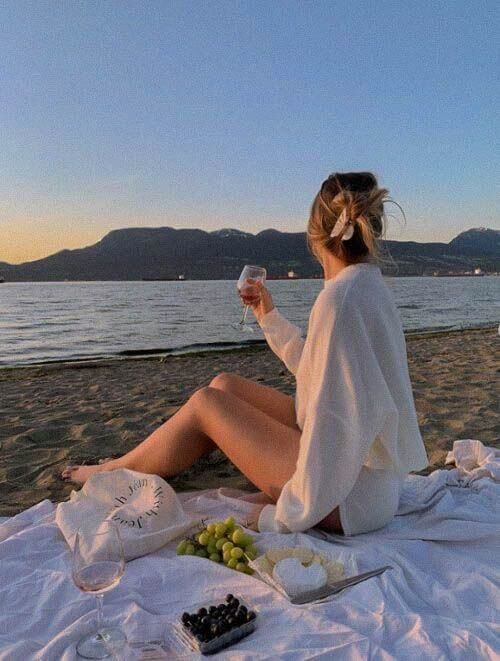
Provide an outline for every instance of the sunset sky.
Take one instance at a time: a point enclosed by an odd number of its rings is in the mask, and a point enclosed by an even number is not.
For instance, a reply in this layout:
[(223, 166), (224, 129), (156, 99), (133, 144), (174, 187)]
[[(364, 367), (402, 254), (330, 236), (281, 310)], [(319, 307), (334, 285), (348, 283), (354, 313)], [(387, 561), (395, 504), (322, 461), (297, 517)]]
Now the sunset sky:
[(288, 0), (202, 1), (9, 1), (0, 5), (0, 261), (20, 262), (96, 242), (111, 229), (133, 226), (198, 227), (209, 230), (230, 226), (253, 232), (272, 227), (285, 231), (304, 231), (309, 205), (322, 179), (334, 170), (372, 170), (406, 211), (407, 225), (392, 220), (388, 238), (424, 241), (446, 241), (470, 226), (499, 227), (498, 182), (498, 49), (499, 9), (496, 1), (353, 2)]

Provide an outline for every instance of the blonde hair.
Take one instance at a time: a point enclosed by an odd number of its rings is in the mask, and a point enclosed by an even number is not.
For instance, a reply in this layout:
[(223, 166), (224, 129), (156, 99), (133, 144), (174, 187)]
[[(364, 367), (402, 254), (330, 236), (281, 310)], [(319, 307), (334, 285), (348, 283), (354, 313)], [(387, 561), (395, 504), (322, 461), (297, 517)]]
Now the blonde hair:
[[(357, 172), (353, 173), (333, 173), (323, 183), (312, 204), (307, 231), (307, 240), (310, 249), (317, 259), (320, 261), (318, 246), (322, 247), (349, 264), (370, 260), (382, 261), (379, 240), (384, 235), (386, 223), (383, 202), (394, 201), (389, 198), (387, 189), (379, 188), (376, 177), (371, 172)], [(343, 211), (353, 227), (352, 237), (342, 241), (346, 228), (337, 236), (332, 237), (331, 232)]]

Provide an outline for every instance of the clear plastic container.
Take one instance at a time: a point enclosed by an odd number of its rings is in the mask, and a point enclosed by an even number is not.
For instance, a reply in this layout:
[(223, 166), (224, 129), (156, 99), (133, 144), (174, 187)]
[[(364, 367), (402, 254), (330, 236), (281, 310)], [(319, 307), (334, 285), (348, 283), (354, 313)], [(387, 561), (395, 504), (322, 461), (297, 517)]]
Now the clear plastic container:
[[(201, 642), (191, 633), (190, 629), (184, 626), (181, 620), (182, 613), (178, 614), (176, 621), (170, 623), (170, 632), (177, 643), (177, 648), (180, 646), (187, 650), (198, 652), (204, 655), (214, 654), (232, 645), (250, 634), (256, 629), (259, 616), (258, 610), (246, 599), (238, 594), (233, 595), (239, 600), (239, 605), (245, 606), (248, 612), (253, 611), (256, 615), (255, 619), (233, 628), (219, 636), (207, 642)], [(193, 613), (197, 612), (200, 608), (204, 608), (208, 611), (211, 606), (216, 606), (221, 603), (225, 603), (225, 595), (218, 603), (212, 603), (203, 602), (192, 604), (186, 607), (183, 612)]]
[[(326, 559), (332, 560), (343, 564), (344, 572), (343, 578), (348, 578), (359, 573), (358, 564), (354, 555), (345, 549), (326, 550), (308, 549), (314, 553), (319, 555)], [(255, 571), (254, 576), (261, 579), (287, 599), (291, 598), (282, 585), (275, 580), (266, 561), (265, 554), (253, 561), (249, 561), (249, 566)], [(333, 585), (334, 581), (329, 580), (327, 585)], [(337, 595), (329, 595), (329, 599)]]

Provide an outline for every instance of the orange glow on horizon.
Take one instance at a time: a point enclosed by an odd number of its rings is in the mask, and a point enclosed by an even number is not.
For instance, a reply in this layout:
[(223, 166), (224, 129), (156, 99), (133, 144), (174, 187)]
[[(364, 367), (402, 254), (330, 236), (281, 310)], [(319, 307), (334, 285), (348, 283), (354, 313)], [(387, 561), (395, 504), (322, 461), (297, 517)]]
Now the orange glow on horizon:
[(100, 230), (96, 227), (89, 228), (83, 227), (70, 228), (67, 223), (53, 222), (48, 227), (46, 223), (29, 220), (20, 222), (11, 221), (0, 223), (0, 262), (15, 264), (41, 259), (61, 250), (80, 248), (93, 244), (100, 240), (108, 230)]

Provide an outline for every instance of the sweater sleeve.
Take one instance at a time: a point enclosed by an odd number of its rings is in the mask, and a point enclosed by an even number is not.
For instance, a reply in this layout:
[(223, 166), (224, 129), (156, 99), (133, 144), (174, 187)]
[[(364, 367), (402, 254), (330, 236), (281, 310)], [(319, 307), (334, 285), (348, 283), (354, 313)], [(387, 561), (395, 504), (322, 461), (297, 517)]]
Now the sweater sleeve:
[(354, 486), (372, 443), (382, 427), (387, 414), (391, 412), (392, 400), (369, 342), (369, 337), (360, 311), (350, 303), (349, 298), (321, 294), (314, 306), (300, 369), (300, 378), (307, 380), (307, 394), (296, 471), (283, 488), (277, 504), (264, 507), (259, 518), (259, 531), (293, 532), (303, 531), (315, 526), (346, 498)]
[(283, 361), (290, 372), (295, 375), (300, 361), (304, 344), (304, 340), (301, 336), (301, 330), (290, 322), (278, 312), (277, 308), (273, 308), (270, 312), (266, 313), (261, 319), (259, 324), (272, 351)]

